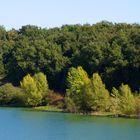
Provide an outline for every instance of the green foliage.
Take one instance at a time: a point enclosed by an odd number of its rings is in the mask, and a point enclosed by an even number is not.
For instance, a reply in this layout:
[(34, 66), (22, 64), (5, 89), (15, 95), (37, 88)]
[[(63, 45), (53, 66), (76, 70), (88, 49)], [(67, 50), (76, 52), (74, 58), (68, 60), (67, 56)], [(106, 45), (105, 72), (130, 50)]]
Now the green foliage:
[(4, 75), (5, 71), (4, 68), (2, 55), (0, 50), (0, 76)]
[(85, 112), (104, 110), (108, 110), (110, 105), (110, 102), (109, 93), (102, 81), (101, 78), (98, 73), (93, 74), (93, 76), (92, 80), (89, 79), (87, 73), (81, 68), (83, 67), (77, 67), (77, 69), (75, 68), (71, 68), (68, 74), (68, 79), (67, 77), (69, 88), (68, 86), (67, 92), (67, 96), (72, 99), (72, 100), (75, 104), (78, 109)]
[[(30, 25), (24, 26), (18, 30), (13, 29), (7, 32), (4, 27), (0, 26), (0, 85), (11, 82), (14, 86), (19, 86), (20, 81), (23, 79), (21, 86), (28, 97), (26, 104), (33, 106), (39, 105), (44, 99), (43, 103), (47, 104), (45, 99), (47, 95), (43, 95), (48, 92), (48, 82), (50, 88), (63, 94), (66, 92), (66, 87), (68, 87), (67, 92), (67, 96), (71, 99), (70, 104), (75, 104), (77, 110), (85, 111), (102, 110), (108, 110), (109, 108), (116, 113), (122, 112), (125, 113), (134, 112), (133, 98), (129, 90), (123, 91), (125, 89), (113, 89), (110, 100), (107, 88), (110, 92), (113, 86), (117, 88), (123, 83), (127, 83), (131, 87), (132, 91), (139, 91), (140, 87), (140, 39), (140, 24), (114, 24), (103, 20), (102, 22), (92, 25), (87, 24), (83, 25), (65, 25), (59, 28), (45, 29), (35, 26)], [(29, 73), (32, 74), (38, 73), (35, 76), (28, 78), (24, 81), (24, 76)], [(44, 75), (37, 72), (42, 72), (47, 76), (47, 80)], [(88, 74), (90, 78), (94, 72), (92, 80), (88, 78)], [(68, 73), (68, 83), (66, 83), (67, 73)], [(102, 77), (102, 80), (100, 76), (95, 72), (99, 72)], [(132, 102), (130, 102), (128, 98), (132, 98)], [(73, 68), (79, 66), (79, 65), (83, 67)], [(125, 93), (129, 93), (128, 95), (122, 94)], [(71, 71), (67, 72), (71, 67)], [(7, 103), (11, 102), (10, 99)], [(110, 104), (111, 99), (111, 106)]]
[(127, 85), (122, 84), (119, 89), (120, 99), (120, 104), (119, 104), (121, 112), (125, 114), (129, 114), (127, 115), (131, 114), (135, 114), (136, 104), (135, 99), (133, 95), (129, 86)]
[(85, 96), (87, 96), (89, 95), (85, 93), (88, 93), (84, 91), (87, 86), (90, 85), (90, 78), (89, 80), (87, 73), (82, 69), (83, 68), (79, 66), (79, 68), (78, 66), (76, 70), (76, 68), (71, 68), (69, 72), (68, 73), (68, 77), (67, 79), (68, 83), (67, 96), (73, 100), (77, 107), (78, 108), (81, 110), (83, 110), (84, 109), (85, 111), (84, 107), (83, 107), (84, 105), (87, 100), (86, 100)]
[(0, 105), (4, 105), (17, 106), (24, 106), (25, 101), (25, 97), (23, 93), (23, 90), (17, 87), (14, 87), (12, 84), (8, 83), (0, 87)]
[(71, 68), (68, 73), (68, 79), (67, 77), (68, 85), (69, 89), (67, 89), (67, 92), (72, 94), (74, 92), (79, 93), (80, 91), (81, 86), (86, 85), (90, 83), (90, 79), (89, 79), (87, 74), (86, 71), (85, 72), (81, 66), (79, 66), (79, 68), (78, 66), (76, 70), (76, 68)]
[(36, 107), (32, 109), (36, 111), (41, 111), (54, 112), (63, 112), (63, 110), (59, 108), (56, 107), (58, 106), (38, 106), (40, 107)]
[(65, 110), (68, 112), (74, 113), (78, 112), (78, 108), (76, 106), (74, 102), (71, 98), (67, 97), (65, 99)]
[(38, 92), (42, 94), (42, 95), (47, 94), (49, 86), (48, 88), (48, 84), (46, 76), (42, 73), (40, 72), (36, 74), (33, 76), (33, 78), (35, 81), (37, 88)]
[(26, 101), (28, 106), (36, 106), (40, 104), (41, 102), (42, 96), (40, 92), (38, 90), (36, 82), (33, 77), (29, 76), (31, 75), (30, 74), (26, 75), (23, 79), (24, 80), (20, 82), (22, 90), (23, 88), (24, 90), (26, 95), (27, 101)]
[(92, 79), (92, 88), (94, 96), (93, 101), (93, 110), (97, 111), (102, 110), (108, 110), (110, 105), (110, 101), (109, 94), (108, 90), (104, 87), (106, 86), (104, 85), (100, 76), (98, 73), (94, 73)]
[(118, 90), (114, 87), (113, 88), (111, 94), (111, 104), (110, 111), (117, 115), (120, 113), (120, 106), (119, 108), (120, 102), (120, 95)]
[(49, 90), (47, 94), (45, 94), (47, 95), (42, 98), (44, 98), (43, 103), (43, 105), (46, 105), (57, 106), (57, 108), (61, 108), (61, 110), (64, 106), (64, 97), (61, 95), (51, 90)]
[(140, 86), (140, 75), (139, 71), (140, 67), (140, 56), (139, 58), (140, 49), (139, 44), (140, 46), (140, 34), (139, 36), (140, 30), (139, 25), (127, 24), (115, 24), (105, 21), (92, 25), (84, 24), (86, 25), (65, 25), (60, 28), (46, 29), (42, 29), (39, 27), (30, 25), (24, 26), (18, 30), (5, 31), (3, 27), (0, 28), (0, 64), (1, 68), (0, 73), (5, 73), (8, 81), (12, 82), (14, 84), (19, 85), (19, 81), (23, 78), (23, 76), (29, 73), (33, 74), (41, 71), (46, 74), (48, 79), (50, 88), (59, 91), (65, 92), (66, 88), (66, 84), (65, 82), (67, 73), (69, 68), (72, 67), (82, 66), (87, 72), (91, 77), (93, 73), (98, 71), (102, 76), (103, 80), (110, 92), (113, 86), (118, 88), (122, 83), (128, 83), (133, 90), (139, 90)]
[(140, 95), (135, 97), (136, 103), (136, 113), (139, 118), (140, 116)]
[(4, 27), (2, 26), (0, 26), (0, 40), (6, 40), (6, 31)]
[(95, 101), (94, 103), (95, 99), (94, 101), (95, 98), (93, 90), (91, 85), (92, 84), (83, 86), (81, 92), (82, 90), (82, 97), (83, 95), (81, 102), (82, 100), (81, 105), (81, 109), (83, 112), (84, 113), (88, 113), (96, 110), (94, 110), (95, 108), (95, 103), (94, 105)]

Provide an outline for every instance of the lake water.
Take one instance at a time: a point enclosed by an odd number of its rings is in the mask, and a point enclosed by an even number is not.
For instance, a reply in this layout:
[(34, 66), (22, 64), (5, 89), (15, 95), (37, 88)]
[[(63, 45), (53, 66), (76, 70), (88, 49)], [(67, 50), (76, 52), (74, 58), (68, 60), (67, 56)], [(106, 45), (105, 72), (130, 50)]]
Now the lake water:
[(113, 118), (94, 117), (90, 116), (84, 116), (71, 114), (61, 113), (38, 112), (23, 109), (17, 108), (19, 109), (9, 108), (0, 108), (0, 140), (140, 140), (140, 120), (131, 119)]

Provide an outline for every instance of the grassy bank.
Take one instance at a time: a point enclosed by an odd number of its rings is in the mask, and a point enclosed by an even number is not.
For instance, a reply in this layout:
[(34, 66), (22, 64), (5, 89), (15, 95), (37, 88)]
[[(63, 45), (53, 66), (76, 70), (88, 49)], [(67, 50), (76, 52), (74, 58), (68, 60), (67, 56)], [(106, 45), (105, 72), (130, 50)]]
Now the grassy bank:
[(54, 106), (40, 106), (38, 107), (34, 107), (33, 110), (40, 111), (53, 112), (65, 112), (63, 110), (58, 108)]
[[(124, 114), (117, 114), (110, 112), (105, 112), (97, 111), (99, 112), (95, 111), (97, 112), (84, 113), (80, 112), (74, 113), (72, 114), (77, 114), (87, 116), (93, 116), (102, 117), (106, 117), (121, 118), (125, 118), (136, 119), (140, 119), (140, 116), (139, 116), (135, 114), (128, 115)], [(71, 113), (67, 111), (59, 108), (55, 106), (46, 106), (32, 107), (33, 108), (29, 107), (23, 107), (7, 106), (0, 106), (2, 108), (21, 108), (28, 111), (32, 111), (47, 112), (54, 112), (67, 113)]]
[[(86, 113), (82, 113), (79, 112), (75, 114), (86, 115), (90, 116), (105, 117), (114, 117), (123, 118), (127, 118), (140, 119), (140, 116), (138, 116), (134, 114), (129, 115), (121, 114), (116, 114), (109, 112), (96, 112)], [(31, 109), (35, 111), (50, 112), (63, 112), (61, 113), (67, 112), (65, 110), (57, 108), (58, 107), (52, 106), (38, 106), (40, 107), (35, 107)], [(68, 111), (67, 113), (69, 113)]]

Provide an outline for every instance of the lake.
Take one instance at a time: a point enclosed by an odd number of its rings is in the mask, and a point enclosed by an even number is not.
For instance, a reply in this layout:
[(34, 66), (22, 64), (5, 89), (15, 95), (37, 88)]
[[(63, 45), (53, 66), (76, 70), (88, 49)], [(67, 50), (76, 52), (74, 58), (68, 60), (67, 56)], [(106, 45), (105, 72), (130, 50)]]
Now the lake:
[(140, 140), (140, 120), (133, 119), (111, 118), (101, 117), (85, 116), (72, 114), (62, 113), (40, 112), (32, 111), (27, 109), (15, 108), (0, 108), (0, 140)]

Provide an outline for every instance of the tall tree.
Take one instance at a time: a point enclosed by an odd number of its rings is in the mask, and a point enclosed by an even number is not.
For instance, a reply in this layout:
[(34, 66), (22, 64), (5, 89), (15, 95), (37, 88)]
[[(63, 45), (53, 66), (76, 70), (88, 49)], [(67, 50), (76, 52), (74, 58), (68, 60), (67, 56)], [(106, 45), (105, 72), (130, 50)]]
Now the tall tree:
[(88, 77), (87, 73), (83, 70), (81, 66), (80, 66), (76, 68), (71, 68), (68, 73), (68, 77), (67, 79), (68, 83), (67, 96), (71, 98), (73, 100), (77, 107), (78, 108), (81, 110), (85, 110), (85, 108), (87, 109), (86, 105), (87, 107), (87, 104), (88, 100), (86, 100), (87, 96), (88, 96), (90, 95), (86, 93), (89, 93), (86, 91), (86, 87), (87, 89), (89, 85), (90, 87), (90, 82), (91, 82), (89, 78)]
[(128, 114), (134, 114), (135, 113), (136, 105), (135, 99), (133, 95), (129, 86), (127, 85), (122, 84), (119, 89), (120, 99), (120, 108), (122, 113), (130, 115)]
[(41, 72), (38, 73), (33, 76), (33, 78), (35, 81), (38, 92), (42, 94), (43, 96), (43, 94), (47, 94), (49, 86), (48, 88), (48, 82), (46, 76)]
[(102, 80), (99, 74), (98, 73), (94, 73), (92, 79), (92, 88), (94, 96), (93, 101), (93, 108), (96, 112), (97, 111), (101, 110), (106, 111), (108, 110), (110, 106), (110, 102), (109, 93), (107, 89), (105, 88), (105, 84), (103, 84)]

